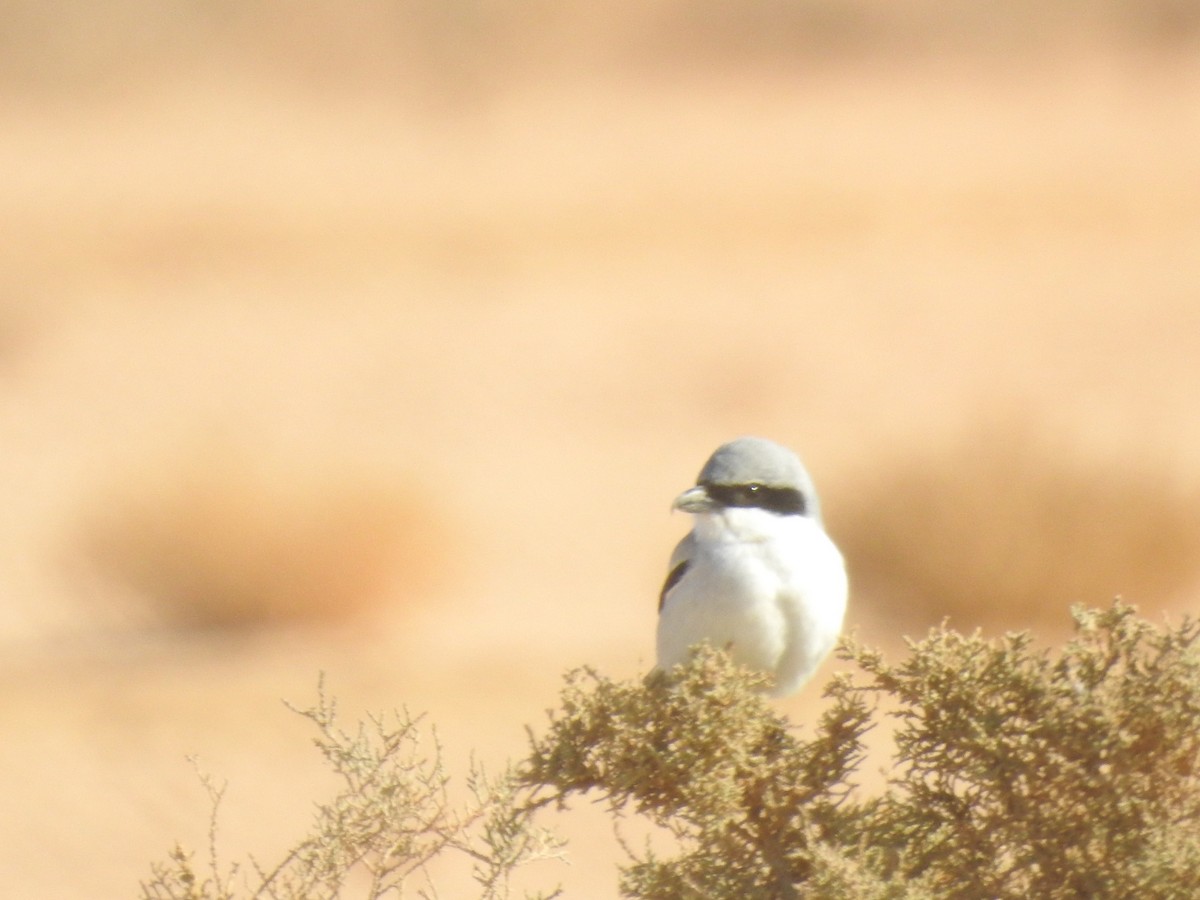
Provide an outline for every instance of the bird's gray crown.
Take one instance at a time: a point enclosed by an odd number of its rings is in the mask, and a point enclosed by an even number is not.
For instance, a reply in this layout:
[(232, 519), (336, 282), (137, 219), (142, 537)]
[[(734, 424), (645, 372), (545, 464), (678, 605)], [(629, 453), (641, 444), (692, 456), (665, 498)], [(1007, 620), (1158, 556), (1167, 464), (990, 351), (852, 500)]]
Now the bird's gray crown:
[(761, 485), (765, 487), (798, 491), (803, 497), (805, 515), (820, 521), (819, 503), (811, 478), (798, 456), (786, 447), (769, 440), (757, 437), (741, 437), (719, 446), (706, 462), (697, 479), (698, 485), (731, 486)]

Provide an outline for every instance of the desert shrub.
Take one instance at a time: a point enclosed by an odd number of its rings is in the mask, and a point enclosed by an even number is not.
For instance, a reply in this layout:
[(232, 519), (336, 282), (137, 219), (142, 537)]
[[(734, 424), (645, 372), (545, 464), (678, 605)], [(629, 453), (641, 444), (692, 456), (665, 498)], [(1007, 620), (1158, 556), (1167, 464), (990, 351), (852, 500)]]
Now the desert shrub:
[(332, 460), (305, 467), (293, 461), (256, 456), (238, 449), (201, 442), (184, 453), (127, 473), (98, 495), (84, 516), (77, 544), (96, 573), (144, 600), (149, 623), (171, 628), (245, 630), (267, 626), (339, 622), (370, 613), (387, 597), (418, 595), (438, 582), (438, 535), (444, 532), (442, 520), (415, 488), (384, 475), (361, 473), (348, 461)]
[(517, 800), (518, 782), (512, 771), (491, 777), (476, 765), (466, 777), (472, 800), (457, 808), (448, 795), (448, 780), (437, 741), (421, 729), (421, 720), (403, 712), (373, 717), (349, 733), (337, 726), (336, 704), (320, 688), (315, 707), (293, 710), (311, 722), (318, 732), (314, 741), (329, 768), (336, 774), (342, 786), (331, 802), (318, 805), (311, 831), (278, 862), (269, 867), (251, 858), (246, 872), (237, 864), (220, 866), (217, 848), (218, 811), (224, 789), (202, 775), (212, 803), (207, 862), (197, 866), (192, 853), (176, 844), (165, 863), (152, 865), (152, 878), (141, 886), (145, 900), (232, 900), (243, 897), (300, 900), (361, 896), (369, 898), (409, 895), (430, 897), (428, 865), (436, 857), (459, 856), (479, 886), (479, 896), (491, 900), (510, 897), (510, 876), (528, 861), (560, 855), (557, 839), (531, 821), (531, 810)]
[[(565, 808), (583, 794), (603, 801), (614, 816), (642, 816), (675, 838), (671, 854), (633, 849), (619, 876), (622, 894), (638, 898), (1081, 898), (1189, 898), (1200, 894), (1200, 623), (1157, 628), (1119, 602), (1106, 610), (1075, 610), (1076, 636), (1057, 652), (1037, 648), (1025, 633), (990, 640), (940, 627), (911, 645), (908, 657), (893, 664), (871, 649), (846, 640), (838, 653), (857, 670), (838, 675), (825, 687), (830, 706), (808, 734), (793, 727), (760, 694), (761, 678), (733, 667), (725, 653), (701, 648), (691, 664), (646, 680), (615, 681), (587, 668), (572, 673), (543, 734), (532, 734), (529, 755), (505, 778), (477, 790), (474, 810), (463, 818), (445, 820), (442, 769), (411, 758), (399, 768), (425, 788), (398, 794), (391, 774), (352, 781), (349, 816), (332, 815), (344, 805), (323, 806), (317, 829), (279, 868), (295, 881), (255, 869), (259, 882), (236, 894), (229, 878), (200, 881), (182, 850), (156, 870), (144, 898), (332, 897), (348, 865), (410, 873), (438, 853), (461, 851), (475, 864), (484, 897), (498, 896), (514, 868), (554, 847), (535, 820), (545, 807)], [(886, 716), (895, 719), (894, 746), (884, 790), (870, 794), (855, 784), (866, 753), (864, 736)], [(306, 714), (321, 728), (326, 758), (344, 776), (344, 738), (332, 739), (325, 701)], [(383, 772), (382, 756), (366, 754), (368, 772)], [(373, 845), (374, 835), (398, 830), (405, 836)], [(482, 821), (484, 841), (465, 835)]]
[(880, 611), (896, 606), (918, 621), (935, 622), (947, 616), (959, 630), (982, 626), (994, 633), (1013, 622), (1045, 629), (1064, 625), (1070, 604), (1110, 594), (1168, 604), (1183, 596), (1200, 577), (1200, 494), (1168, 474), (1170, 465), (1143, 457), (1090, 459), (1068, 442), (1056, 442), (1049, 429), (1032, 429), (1022, 417), (999, 415), (985, 418), (955, 440), (910, 454), (896, 454), (887, 463), (875, 466), (844, 496), (830, 502), (830, 529), (850, 564), (851, 581), (859, 598), (887, 597)]

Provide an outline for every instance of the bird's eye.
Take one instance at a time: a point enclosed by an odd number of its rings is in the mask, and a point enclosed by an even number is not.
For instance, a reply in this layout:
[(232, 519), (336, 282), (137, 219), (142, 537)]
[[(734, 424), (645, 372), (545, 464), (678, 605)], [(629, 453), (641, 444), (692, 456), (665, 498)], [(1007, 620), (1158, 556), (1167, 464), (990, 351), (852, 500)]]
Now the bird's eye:
[(747, 485), (747, 489), (751, 494), (755, 494), (759, 492), (763, 487), (763, 485), (756, 483), (751, 484)]

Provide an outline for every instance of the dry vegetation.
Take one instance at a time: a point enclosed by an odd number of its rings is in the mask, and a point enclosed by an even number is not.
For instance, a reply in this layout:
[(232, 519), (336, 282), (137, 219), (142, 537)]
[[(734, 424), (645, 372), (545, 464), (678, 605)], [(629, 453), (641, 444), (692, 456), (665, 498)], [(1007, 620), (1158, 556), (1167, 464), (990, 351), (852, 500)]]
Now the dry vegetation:
[(339, 726), (336, 704), (320, 686), (316, 706), (293, 710), (311, 722), (318, 732), (314, 742), (342, 787), (333, 801), (318, 805), (312, 832), (275, 864), (266, 867), (250, 857), (248, 873), (241, 874), (239, 861), (224, 865), (218, 855), (220, 804), (226, 787), (201, 773), (212, 807), (207, 861), (197, 867), (192, 853), (176, 845), (168, 863), (153, 866), (153, 878), (142, 886), (145, 900), (234, 900), (241, 897), (299, 900), (342, 897), (349, 888), (370, 898), (432, 895), (427, 867), (436, 857), (453, 855), (469, 866), (482, 898), (508, 898), (512, 873), (531, 862), (560, 856), (560, 842), (531, 821), (531, 811), (517, 800), (518, 781), (514, 772), (492, 777), (474, 764), (466, 780), (472, 800), (459, 806), (452, 801), (436, 735), (405, 711), (371, 718), (349, 733)]
[[(1076, 610), (1077, 636), (1057, 653), (1033, 650), (1027, 633), (992, 641), (942, 628), (934, 631), (897, 664), (862, 646), (844, 645), (839, 654), (857, 665), (858, 677), (842, 674), (826, 687), (833, 705), (805, 737), (756, 693), (763, 680), (733, 667), (723, 653), (705, 649), (692, 664), (645, 683), (614, 681), (587, 669), (572, 674), (544, 734), (534, 737), (527, 758), (509, 775), (492, 783), (472, 775), (476, 801), (464, 815), (450, 812), (440, 757), (419, 755), (411, 718), (374, 719), (354, 736), (335, 730), (332, 704), (325, 697), (305, 714), (319, 729), (318, 747), (348, 787), (333, 803), (319, 806), (316, 827), (277, 867), (260, 866), (240, 881), (213, 860), (206, 878), (179, 847), (142, 888), (146, 900), (343, 897), (361, 868), (371, 876), (357, 897), (399, 896), (439, 853), (459, 853), (474, 867), (482, 898), (506, 897), (519, 868), (557, 852), (556, 841), (533, 822), (540, 809), (587, 797), (604, 804), (616, 821), (635, 813), (672, 835), (677, 849), (672, 855), (634, 847), (620, 874), (622, 896), (638, 898), (879, 898), (1188, 898), (1200, 888), (1200, 622), (1158, 629), (1119, 603), (1106, 611)], [(899, 721), (886, 790), (871, 797), (856, 788), (867, 735), (883, 714)], [(438, 895), (430, 883), (419, 896)]]
[(344, 621), (434, 586), (448, 536), (433, 505), (419, 497), (417, 489), (390, 484), (388, 478), (330, 468), (298, 472), (281, 463), (207, 445), (172, 466), (147, 467), (94, 501), (80, 541), (83, 556), (101, 573), (149, 602), (148, 622), (178, 629), (243, 628)]
[(948, 616), (957, 628), (996, 627), (1015, 620), (1053, 628), (1071, 604), (1091, 602), (1114, 592), (1130, 602), (1166, 605), (1183, 601), (1200, 577), (1200, 497), (1167, 474), (1166, 468), (1139, 454), (1103, 463), (1089, 462), (1071, 448), (1058, 446), (1029, 424), (1015, 417), (975, 427), (960, 440), (879, 463), (830, 514), (831, 527), (850, 563), (856, 589), (887, 598), (905, 613), (936, 621)]

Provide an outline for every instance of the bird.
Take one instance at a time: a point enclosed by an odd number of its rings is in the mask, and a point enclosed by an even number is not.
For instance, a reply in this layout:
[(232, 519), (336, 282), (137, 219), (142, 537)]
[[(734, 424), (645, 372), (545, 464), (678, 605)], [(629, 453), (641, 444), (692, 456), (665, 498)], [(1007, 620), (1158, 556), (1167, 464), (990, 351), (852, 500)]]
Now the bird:
[(694, 516), (693, 528), (674, 549), (660, 596), (656, 639), (657, 669), (665, 672), (689, 659), (694, 647), (704, 642), (727, 650), (736, 664), (768, 674), (771, 684), (767, 694), (780, 698), (800, 689), (832, 649), (842, 628), (848, 597), (848, 581), (843, 557), (823, 527), (819, 502), (813, 483), (799, 457), (786, 447), (761, 437), (741, 437), (718, 446), (702, 468), (694, 486), (677, 496), (672, 507)]

